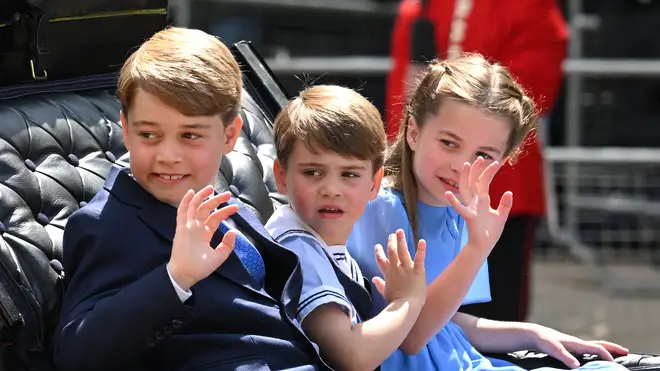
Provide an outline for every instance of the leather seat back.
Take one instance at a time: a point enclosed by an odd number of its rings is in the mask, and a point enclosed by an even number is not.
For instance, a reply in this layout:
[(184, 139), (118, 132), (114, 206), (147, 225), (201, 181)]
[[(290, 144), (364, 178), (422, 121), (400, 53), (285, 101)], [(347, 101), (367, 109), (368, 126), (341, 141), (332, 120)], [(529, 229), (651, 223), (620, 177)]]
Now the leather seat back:
[[(44, 83), (35, 88), (14, 87), (0, 91), (0, 260), (9, 276), (18, 286), (21, 292), (5, 293), (8, 285), (0, 285), (0, 335), (6, 339), (9, 329), (28, 333), (29, 343), (49, 344), (49, 333), (56, 322), (62, 290), (62, 238), (67, 219), (72, 213), (89, 202), (102, 185), (112, 163), (127, 164), (129, 158), (123, 143), (119, 114), (120, 105), (115, 95), (114, 77), (102, 76), (82, 82), (62, 85)], [(224, 158), (218, 173), (217, 187), (221, 190), (229, 190), (265, 223), (277, 205), (287, 200), (277, 193), (272, 171), (275, 152), (272, 134), (272, 112), (264, 111), (255, 100), (266, 101), (272, 98), (260, 83), (247, 81), (250, 91), (245, 93), (241, 115), (244, 122), (242, 132), (233, 152)], [(29, 308), (3, 308), (3, 294), (10, 298), (19, 295), (33, 297), (34, 315), (28, 318)], [(258, 63), (253, 67), (263, 69), (255, 74), (248, 63), (243, 63), (246, 79), (271, 73)], [(245, 46), (238, 57), (244, 57), (253, 51)], [(82, 87), (98, 86), (91, 90)]]

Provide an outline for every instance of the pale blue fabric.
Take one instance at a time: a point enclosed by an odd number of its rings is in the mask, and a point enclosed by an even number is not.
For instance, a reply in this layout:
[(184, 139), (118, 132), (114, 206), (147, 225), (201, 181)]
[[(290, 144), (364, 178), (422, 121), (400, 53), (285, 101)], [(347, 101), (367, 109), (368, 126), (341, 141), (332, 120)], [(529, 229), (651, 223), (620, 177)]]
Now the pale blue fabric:
[[(505, 361), (485, 357), (471, 345), (461, 327), (450, 321), (427, 344), (417, 355), (409, 356), (397, 349), (381, 366), (382, 371), (418, 371), (422, 370), (461, 371), (521, 371), (521, 368)], [(412, 231), (400, 194), (384, 187), (375, 201), (370, 202), (362, 218), (355, 224), (347, 245), (347, 249), (360, 266), (364, 275), (369, 279), (377, 276), (382, 277), (374, 256), (374, 245), (379, 244), (387, 247), (387, 237), (398, 229), (403, 229), (407, 237), (409, 250), (414, 256), (415, 246), (412, 242)], [(450, 207), (432, 207), (418, 202), (419, 237), (427, 240), (427, 257), (425, 262), (427, 273), (427, 282), (432, 282), (456, 256), (467, 241), (467, 231), (463, 219)], [(463, 304), (491, 301), (489, 286), (487, 265), (483, 264)], [(583, 370), (626, 371), (626, 367), (610, 362), (597, 361), (579, 368)], [(387, 304), (384, 298), (378, 293), (374, 291), (374, 313), (380, 312)], [(548, 371), (552, 368), (542, 368), (538, 370)]]

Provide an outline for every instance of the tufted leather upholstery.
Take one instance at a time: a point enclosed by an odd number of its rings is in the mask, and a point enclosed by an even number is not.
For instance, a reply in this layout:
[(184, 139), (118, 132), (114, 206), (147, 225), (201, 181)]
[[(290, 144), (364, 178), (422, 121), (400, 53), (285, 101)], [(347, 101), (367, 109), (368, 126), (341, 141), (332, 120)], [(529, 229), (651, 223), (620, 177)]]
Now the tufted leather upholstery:
[[(0, 92), (0, 260), (23, 289), (21, 295), (33, 294), (40, 326), (44, 326), (45, 333), (36, 329), (39, 343), (48, 343), (48, 335), (58, 315), (58, 305), (62, 292), (62, 238), (67, 219), (74, 211), (86, 204), (102, 186), (112, 163), (128, 166), (128, 155), (123, 143), (119, 114), (120, 105), (115, 95), (114, 79), (104, 77), (97, 78), (94, 83), (85, 82), (84, 86), (107, 85), (88, 90), (72, 89), (70, 84), (54, 88), (43, 86), (46, 93), (12, 88), (11, 94)], [(219, 190), (229, 190), (248, 207), (265, 223), (276, 206), (286, 202), (286, 198), (277, 193), (272, 171), (275, 152), (272, 134), (272, 120), (248, 93), (244, 92), (243, 109), (240, 113), (244, 122), (242, 132), (233, 152), (223, 158), (216, 185)], [(4, 314), (0, 323), (0, 331), (11, 325)], [(12, 297), (20, 293), (4, 293), (0, 289), (0, 295)], [(23, 319), (13, 318), (20, 324)]]
[[(0, 285), (0, 298), (23, 296), (35, 305), (36, 321), (24, 321), (37, 326), (20, 330), (29, 337), (36, 338), (37, 349), (28, 349), (37, 353), (48, 346), (50, 332), (55, 324), (62, 289), (61, 280), (62, 235), (68, 217), (92, 198), (102, 185), (112, 163), (128, 165), (128, 157), (123, 143), (119, 115), (120, 105), (114, 94), (113, 79), (106, 76), (83, 83), (84, 89), (74, 83), (61, 84), (54, 87), (44, 85), (42, 90), (51, 92), (28, 93), (30, 89), (12, 89), (10, 99), (0, 88), (0, 267), (4, 264), (11, 276), (20, 286), (22, 292), (8, 292), (8, 287)], [(277, 206), (287, 202), (286, 198), (277, 193), (272, 171), (275, 152), (272, 134), (272, 116), (283, 98), (273, 82), (246, 81), (242, 115), (244, 122), (242, 132), (233, 152), (224, 159), (219, 170), (217, 187), (222, 190), (229, 190), (265, 222)], [(29, 311), (19, 307), (20, 315), (12, 317), (8, 310), (0, 305), (0, 339), (5, 339), (13, 320), (20, 325)], [(632, 365), (631, 369), (660, 370), (658, 358), (620, 358), (622, 365)], [(241, 61), (262, 69), (257, 73), (248, 70), (246, 79), (267, 80), (269, 71), (259, 58)], [(538, 355), (533, 355), (535, 366), (552, 365), (552, 360), (540, 361)], [(525, 354), (511, 354), (509, 359), (517, 363), (525, 361)], [(14, 368), (0, 362), (0, 370), (19, 370)], [(270, 88), (271, 98), (266, 96)]]
[[(3, 258), (12, 257), (11, 261), (5, 261), (18, 280), (36, 294), (37, 301), (45, 305), (44, 310), (49, 311), (56, 306), (58, 294), (57, 289), (47, 283), (59, 274), (58, 263), (62, 256), (62, 235), (68, 216), (89, 201), (103, 184), (106, 174), (113, 163), (128, 164), (128, 157), (123, 142), (119, 115), (120, 105), (110, 88), (73, 93), (50, 93), (0, 101), (0, 226), (0, 246)], [(263, 117), (254, 101), (246, 95), (242, 115), (244, 124), (241, 135), (233, 152), (224, 158), (219, 173), (217, 185), (221, 190), (229, 190), (256, 213), (264, 223), (273, 211), (273, 203), (278, 204), (286, 200), (276, 192), (272, 169), (275, 153), (270, 122)]]

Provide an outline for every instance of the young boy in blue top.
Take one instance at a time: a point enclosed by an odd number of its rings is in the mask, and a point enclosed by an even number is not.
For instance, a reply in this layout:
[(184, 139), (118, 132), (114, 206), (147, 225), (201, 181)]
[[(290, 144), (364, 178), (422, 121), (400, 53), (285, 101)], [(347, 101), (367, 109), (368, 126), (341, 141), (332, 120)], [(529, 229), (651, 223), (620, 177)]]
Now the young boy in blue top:
[(387, 257), (380, 246), (376, 247), (375, 256), (381, 271), (388, 283), (383, 291), (387, 302), (381, 312), (372, 318), (372, 307), (369, 291), (369, 281), (365, 282), (359, 267), (345, 248), (345, 244), (355, 221), (361, 217), (368, 201), (374, 199), (380, 187), (386, 138), (379, 112), (372, 104), (355, 91), (337, 86), (314, 86), (303, 91), (284, 108), (275, 120), (274, 133), (277, 156), (274, 169), (278, 190), (289, 197), (290, 206), (279, 207), (265, 226), (275, 239), (298, 255), (303, 272), (303, 291), (299, 301), (297, 319), (310, 339), (317, 343), (324, 360), (337, 370), (374, 370), (399, 346), (410, 330), (424, 302), (426, 287), (424, 264), (425, 243), (420, 240), (415, 261), (411, 259), (402, 231), (393, 231), (388, 240)]

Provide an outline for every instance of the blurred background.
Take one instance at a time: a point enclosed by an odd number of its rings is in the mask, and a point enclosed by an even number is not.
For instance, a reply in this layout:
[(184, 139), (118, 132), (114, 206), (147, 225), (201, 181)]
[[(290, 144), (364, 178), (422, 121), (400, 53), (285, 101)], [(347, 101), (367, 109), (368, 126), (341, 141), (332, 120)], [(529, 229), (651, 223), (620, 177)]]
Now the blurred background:
[[(533, 165), (544, 170), (542, 178), (543, 191), (534, 196), (546, 204), (534, 227), (533, 242), (520, 248), (497, 247), (505, 268), (517, 269), (522, 253), (531, 264), (521, 271), (522, 280), (499, 283), (516, 296), (527, 287), (529, 304), (518, 316), (582, 337), (605, 339), (620, 343), (637, 352), (659, 352), (660, 344), (660, 302), (660, 60), (660, 1), (647, 0), (568, 0), (560, 1), (522, 0), (500, 0), (497, 4), (521, 3), (518, 13), (487, 0), (436, 0), (447, 5), (430, 5), (430, 10), (451, 14), (429, 16), (448, 36), (447, 45), (474, 44), (463, 48), (488, 53), (496, 50), (486, 42), (470, 40), (472, 29), (479, 28), (482, 34), (508, 35), (509, 39), (490, 40), (502, 50), (517, 43), (536, 24), (546, 24), (548, 15), (538, 10), (544, 7), (558, 7), (568, 36), (557, 69), (557, 88), (553, 90), (538, 137), (543, 161)], [(392, 57), (395, 24), (404, 18), (401, 1), (345, 0), (172, 0), (179, 23), (215, 34), (228, 43), (248, 39), (258, 48), (290, 96), (310, 84), (331, 83), (353, 87), (372, 100), (387, 118), (389, 84), (394, 64)], [(539, 76), (555, 68), (542, 58), (517, 62), (513, 56), (501, 63), (526, 64)], [(549, 29), (534, 30), (539, 45), (527, 45), (512, 54), (529, 55), (531, 48), (542, 50)], [(488, 18), (478, 18), (480, 7), (488, 6)], [(406, 0), (407, 6), (421, 6), (420, 1)], [(506, 33), (496, 27), (512, 27)]]

